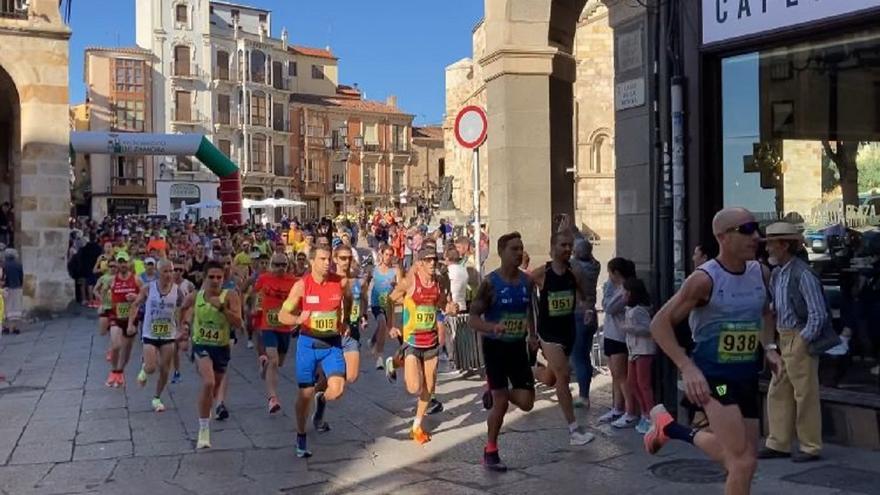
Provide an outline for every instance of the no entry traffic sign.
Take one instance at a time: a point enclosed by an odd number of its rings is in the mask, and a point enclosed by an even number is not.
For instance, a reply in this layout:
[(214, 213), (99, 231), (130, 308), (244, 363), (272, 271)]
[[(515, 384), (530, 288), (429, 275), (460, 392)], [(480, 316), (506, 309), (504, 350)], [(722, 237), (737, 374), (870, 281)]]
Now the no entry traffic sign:
[(466, 148), (473, 149), (479, 147), (484, 141), (486, 137), (488, 124), (486, 115), (483, 109), (477, 106), (467, 106), (462, 109), (456, 117), (454, 129), (455, 136), (460, 145)]

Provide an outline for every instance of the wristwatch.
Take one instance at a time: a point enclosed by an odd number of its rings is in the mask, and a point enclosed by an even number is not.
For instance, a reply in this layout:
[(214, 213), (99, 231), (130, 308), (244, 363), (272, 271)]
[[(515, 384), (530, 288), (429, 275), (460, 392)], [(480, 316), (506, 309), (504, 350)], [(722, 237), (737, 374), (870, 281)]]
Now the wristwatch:
[(778, 346), (776, 343), (772, 343), (765, 346), (765, 350), (769, 351), (772, 350), (779, 352), (778, 351)]

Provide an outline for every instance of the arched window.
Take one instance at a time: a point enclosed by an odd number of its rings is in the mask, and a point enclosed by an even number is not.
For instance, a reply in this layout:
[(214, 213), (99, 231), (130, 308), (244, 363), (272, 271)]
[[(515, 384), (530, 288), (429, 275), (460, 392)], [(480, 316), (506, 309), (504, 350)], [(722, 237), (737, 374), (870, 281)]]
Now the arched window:
[(251, 81), (259, 83), (266, 83), (266, 57), (264, 53), (258, 50), (251, 51), (250, 61)]
[(606, 134), (599, 134), (593, 139), (592, 146), (592, 154), (590, 164), (590, 172), (597, 174), (609, 174), (614, 173), (615, 165), (615, 160), (613, 146), (610, 136)]

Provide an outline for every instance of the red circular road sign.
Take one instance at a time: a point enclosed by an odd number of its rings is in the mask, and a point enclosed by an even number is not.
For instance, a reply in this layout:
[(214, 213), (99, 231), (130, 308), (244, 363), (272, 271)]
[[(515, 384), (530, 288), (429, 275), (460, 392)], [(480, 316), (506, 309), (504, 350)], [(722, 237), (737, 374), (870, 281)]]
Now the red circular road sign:
[(461, 109), (455, 120), (454, 133), (459, 144), (464, 147), (471, 149), (479, 147), (486, 139), (488, 123), (486, 115), (484, 110), (477, 106), (468, 106)]

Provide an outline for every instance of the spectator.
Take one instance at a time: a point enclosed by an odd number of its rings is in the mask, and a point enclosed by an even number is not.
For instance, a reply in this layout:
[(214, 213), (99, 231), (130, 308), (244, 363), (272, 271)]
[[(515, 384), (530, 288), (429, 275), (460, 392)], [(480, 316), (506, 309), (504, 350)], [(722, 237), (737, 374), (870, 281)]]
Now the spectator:
[(643, 281), (637, 278), (630, 278), (624, 282), (623, 290), (626, 301), (626, 309), (623, 325), (629, 358), (627, 376), (630, 392), (641, 409), (641, 418), (635, 430), (642, 434), (647, 433), (651, 426), (649, 413), (654, 406), (652, 375), (654, 356), (657, 352), (657, 347), (650, 334), (651, 312), (651, 304), (650, 297)]
[(0, 242), (10, 247), (14, 247), (14, 215), (12, 206), (8, 201), (0, 205)]
[(4, 321), (6, 322), (11, 333), (16, 335), (20, 333), (19, 327), (22, 316), (22, 291), (24, 274), (22, 266), (18, 258), (18, 254), (16, 250), (11, 248), (7, 248), (4, 253), (3, 284), (5, 291), (4, 304), (5, 302), (5, 314)]
[(596, 311), (598, 278), (601, 271), (601, 265), (593, 256), (593, 244), (575, 230), (575, 243), (571, 261), (573, 272), (585, 294), (585, 298), (583, 302), (578, 298), (575, 310), (575, 320), (576, 328), (575, 341), (571, 357), (577, 380), (579, 392), (574, 401), (574, 407), (580, 407), (589, 408), (590, 404), (589, 394), (593, 372), (591, 360), (591, 354), (593, 339), (598, 327), (598, 322)]

